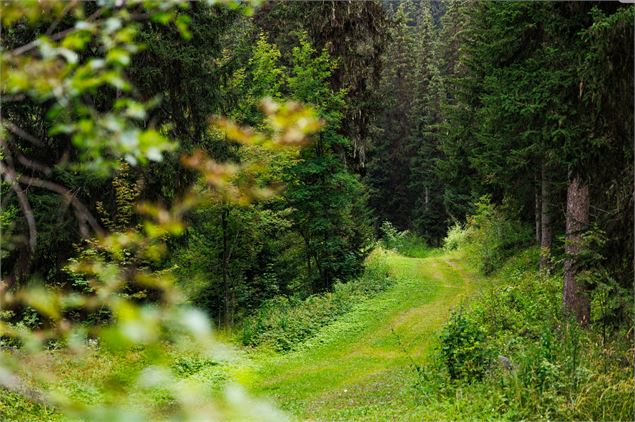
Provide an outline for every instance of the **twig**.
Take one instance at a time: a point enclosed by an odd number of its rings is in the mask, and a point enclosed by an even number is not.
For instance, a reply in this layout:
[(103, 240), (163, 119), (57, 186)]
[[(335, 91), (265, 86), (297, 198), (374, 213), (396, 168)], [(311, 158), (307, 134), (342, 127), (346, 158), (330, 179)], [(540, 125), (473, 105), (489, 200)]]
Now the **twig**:
[[(27, 52), (35, 48), (39, 45), (39, 40), (36, 39), (26, 44), (11, 51), (9, 54), (17, 56)], [(50, 36), (49, 38), (55, 41), (59, 40), (71, 33), (77, 31), (77, 28), (69, 28)], [(99, 9), (86, 19), (86, 22), (90, 22), (99, 17), (104, 11), (104, 9)]]
[(46, 36), (50, 36), (71, 8), (75, 6), (77, 2), (77, 0), (72, 0), (67, 3), (67, 4), (62, 11), (62, 12), (58, 18), (54, 21), (48, 29), (45, 34)]
[(43, 143), (39, 139), (32, 135), (28, 133), (13, 123), (5, 120), (3, 124), (9, 131), (22, 138), (38, 146), (43, 146)]
[[(35, 250), (37, 239), (37, 234), (36, 225), (31, 206), (27, 196), (17, 180), (17, 176), (15, 172), (11, 167), (5, 166), (1, 160), (0, 162), (0, 174), (4, 175), (6, 181), (10, 183), (12, 189), (16, 194), (19, 203), (25, 218), (27, 220), (27, 224), (29, 231), (29, 247), (33, 253)], [(7, 157), (11, 156), (7, 151)]]

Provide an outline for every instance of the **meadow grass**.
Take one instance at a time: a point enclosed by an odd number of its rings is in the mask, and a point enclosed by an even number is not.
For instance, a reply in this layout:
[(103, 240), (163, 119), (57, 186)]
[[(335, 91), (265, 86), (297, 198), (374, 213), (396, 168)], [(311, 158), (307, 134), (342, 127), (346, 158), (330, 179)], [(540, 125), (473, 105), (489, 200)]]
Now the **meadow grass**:
[[(464, 260), (459, 252), (443, 253), (428, 250), (425, 258), (413, 258), (380, 249), (374, 252), (373, 259), (388, 267), (392, 283), (371, 295), (355, 297), (360, 300), (344, 313), (325, 324), (287, 353), (280, 353), (266, 346), (251, 348), (232, 346), (227, 360), (211, 361), (195, 356), (187, 356), (169, 351), (174, 360), (174, 369), (185, 380), (191, 377), (207, 381), (211, 391), (220, 392), (227, 383), (239, 382), (257, 397), (270, 399), (294, 418), (316, 420), (338, 420), (419, 419), (427, 414), (419, 402), (414, 386), (418, 380), (412, 365), (424, 363), (437, 343), (438, 333), (453, 308), (475, 292), (483, 280), (463, 264)], [(124, 377), (132, 373), (143, 360), (141, 351), (119, 355), (96, 350), (85, 362), (75, 362), (61, 351), (52, 351), (48, 370), (65, 373), (64, 383), (50, 388), (64, 390), (86, 402), (101, 398), (105, 390), (88, 386), (106, 386), (111, 380), (100, 380), (100, 373), (113, 371)], [(16, 418), (27, 417), (31, 420), (56, 420), (61, 417), (52, 410), (33, 406), (23, 399), (6, 396), (1, 402), (12, 407)], [(161, 406), (169, 406), (169, 399), (156, 394), (149, 396), (141, 393), (129, 398), (131, 406), (152, 406), (159, 420)], [(221, 336), (227, 340), (237, 338), (236, 333), (222, 332)]]
[(284, 409), (301, 419), (333, 420), (402, 418), (407, 415), (416, 419), (421, 412), (412, 386), (416, 383), (411, 365), (414, 359), (419, 364), (425, 359), (436, 340), (436, 333), (448, 317), (450, 310), (474, 291), (480, 280), (462, 266), (460, 257), (456, 254), (434, 254), (427, 258), (410, 258), (387, 252), (386, 258), (396, 282), (391, 288), (355, 306), (351, 311), (324, 328), (296, 351), (285, 355), (253, 356), (258, 365), (249, 381), (249, 389), (256, 394), (270, 396)]

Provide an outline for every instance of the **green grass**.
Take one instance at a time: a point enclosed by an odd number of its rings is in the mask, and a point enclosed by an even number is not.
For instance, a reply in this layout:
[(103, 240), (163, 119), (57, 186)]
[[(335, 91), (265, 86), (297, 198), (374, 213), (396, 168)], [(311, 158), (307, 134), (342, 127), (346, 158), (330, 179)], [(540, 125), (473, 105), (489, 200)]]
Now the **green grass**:
[(312, 337), (322, 328), (348, 312), (357, 304), (366, 300), (389, 288), (393, 282), (386, 257), (388, 252), (378, 247), (367, 257), (365, 269), (361, 276), (345, 283), (336, 283), (331, 291), (309, 296), (303, 300), (298, 298), (279, 296), (265, 302), (259, 310), (242, 321), (238, 327), (234, 327), (236, 340), (244, 346), (255, 347), (266, 347), (282, 352), (294, 350), (306, 340)]
[[(632, 420), (632, 366), (614, 359), (632, 359), (632, 351), (601, 348), (596, 335), (588, 333), (581, 337), (577, 362), (584, 371), (568, 372), (572, 337), (550, 325), (559, 305), (560, 278), (534, 272), (539, 250), (532, 248), (512, 257), (491, 277), (477, 276), (476, 265), (459, 251), (431, 251), (425, 258), (409, 257), (378, 249), (372, 254), (371, 271), (356, 284), (343, 285), (340, 292), (326, 294), (290, 313), (289, 319), (300, 326), (306, 323), (301, 312), (315, 314), (310, 333), (303, 337), (294, 337), (293, 348), (280, 353), (266, 341), (253, 348), (236, 346), (230, 352), (213, 359), (190, 355), (166, 347), (166, 353), (174, 359), (173, 367), (183, 383), (196, 379), (210, 387), (211, 397), (222, 397), (225, 386), (235, 381), (245, 386), (252, 395), (272, 402), (296, 420), (509, 420), (532, 419), (587, 420)], [(487, 332), (487, 350), (509, 357), (516, 365), (515, 372), (507, 373), (497, 366), (490, 366), (481, 382), (450, 382), (438, 352), (439, 337), (452, 309), (467, 302), (462, 309)], [(142, 351), (118, 355), (96, 351), (81, 363), (60, 352), (54, 352), (35, 369), (62, 373), (62, 381), (53, 388), (66, 391), (85, 403), (91, 403), (103, 396), (103, 374), (115, 372), (120, 379), (128, 379), (143, 362)], [(0, 419), (19, 420), (66, 420), (52, 409), (38, 406), (15, 394), (6, 394), (0, 401)], [(148, 394), (136, 392), (125, 399), (127, 404), (152, 408), (158, 421), (171, 399), (159, 391)], [(352, 304), (326, 320), (316, 309), (327, 306), (337, 298)], [(226, 341), (239, 339), (238, 332), (221, 333)], [(243, 414), (229, 420), (246, 420)], [(566, 382), (576, 379), (573, 388)]]
[(436, 334), (449, 315), (450, 309), (473, 292), (478, 283), (477, 279), (463, 268), (457, 255), (435, 255), (424, 258), (410, 258), (390, 253), (387, 258), (395, 283), (391, 288), (360, 304), (310, 339), (296, 352), (283, 355), (265, 355), (255, 354), (253, 374), (249, 378), (249, 388), (253, 393), (271, 397), (284, 409), (300, 419), (327, 420), (406, 418), (417, 419), (423, 410), (417, 404), (412, 386), (415, 381), (411, 366), (412, 358), (421, 363), (436, 340)]
[[(275, 352), (269, 347), (246, 348), (237, 346), (227, 355), (229, 360), (210, 363), (195, 357), (174, 355), (176, 372), (185, 379), (191, 377), (205, 381), (214, 390), (220, 392), (228, 381), (236, 380), (244, 385), (253, 395), (268, 399), (297, 419), (334, 420), (421, 419), (426, 410), (417, 402), (414, 387), (417, 378), (411, 366), (413, 358), (419, 364), (424, 362), (452, 308), (473, 292), (480, 280), (464, 268), (462, 258), (455, 253), (443, 254), (429, 250), (424, 258), (411, 258), (380, 250), (375, 252), (388, 265), (392, 283), (370, 295), (361, 295), (352, 307), (328, 324), (323, 326), (287, 354)], [(140, 364), (141, 355), (135, 353), (118, 356), (96, 351), (86, 362), (75, 362), (72, 357), (55, 351), (40, 369), (63, 373), (63, 382), (53, 388), (68, 391), (79, 400), (90, 402), (103, 393), (99, 390), (86, 390), (87, 385), (101, 385), (100, 376), (114, 368), (124, 377)], [(6, 396), (0, 403), (0, 415), (21, 420), (51, 420), (61, 418), (53, 409), (39, 407), (18, 396)], [(169, 405), (161, 395), (136, 394), (128, 399), (137, 406), (151, 406), (160, 412), (161, 404)], [(235, 334), (224, 332), (223, 338), (235, 338)], [(82, 372), (81, 380), (76, 377)]]

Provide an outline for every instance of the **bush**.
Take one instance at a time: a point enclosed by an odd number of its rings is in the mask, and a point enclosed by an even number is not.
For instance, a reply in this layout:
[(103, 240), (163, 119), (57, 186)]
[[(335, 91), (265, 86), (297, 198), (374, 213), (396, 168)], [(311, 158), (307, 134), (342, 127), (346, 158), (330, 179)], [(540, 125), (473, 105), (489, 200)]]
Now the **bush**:
[(561, 275), (550, 275), (535, 272), (540, 253), (538, 248), (530, 248), (510, 258), (495, 275), (492, 285), (451, 317), (441, 333), (440, 346), (434, 353), (430, 364), (417, 370), (418, 378), (416, 385), (419, 399), (425, 403), (427, 419), (477, 419), (634, 420), (635, 383), (633, 379), (632, 324), (626, 324), (606, 335), (601, 324), (584, 330), (563, 316), (561, 306)]
[(441, 356), (451, 379), (462, 379), (469, 382), (482, 379), (490, 365), (492, 355), (485, 342), (485, 332), (476, 321), (460, 310), (453, 312), (441, 335)]
[(386, 249), (394, 251), (406, 257), (421, 258), (428, 256), (431, 250), (427, 245), (425, 240), (407, 230), (403, 231), (398, 231), (389, 221), (385, 221), (380, 228), (382, 236), (382, 244)]
[(375, 250), (368, 258), (364, 274), (358, 279), (345, 283), (337, 283), (334, 287), (333, 291), (317, 295), (313, 295), (303, 300), (291, 297), (279, 296), (267, 301), (256, 313), (245, 319), (242, 323), (241, 337), (240, 341), (247, 346), (256, 346), (265, 345), (281, 352), (291, 351), (306, 340), (317, 333), (320, 328), (328, 324), (347, 312), (356, 304), (386, 289), (392, 282), (389, 273), (389, 268), (385, 260), (383, 251)]
[(446, 236), (443, 241), (443, 246), (444, 250), (449, 251), (456, 250), (462, 247), (466, 244), (467, 236), (468, 234), (467, 229), (458, 223), (455, 223), (448, 231)]
[(515, 218), (512, 213), (503, 207), (492, 204), (489, 196), (485, 196), (475, 203), (475, 213), (468, 217), (465, 229), (457, 224), (450, 229), (444, 241), (445, 250), (462, 249), (466, 252), (468, 257), (475, 261), (479, 270), (485, 274), (491, 274), (503, 265), (506, 259), (530, 245), (533, 241), (531, 228), (525, 225)]

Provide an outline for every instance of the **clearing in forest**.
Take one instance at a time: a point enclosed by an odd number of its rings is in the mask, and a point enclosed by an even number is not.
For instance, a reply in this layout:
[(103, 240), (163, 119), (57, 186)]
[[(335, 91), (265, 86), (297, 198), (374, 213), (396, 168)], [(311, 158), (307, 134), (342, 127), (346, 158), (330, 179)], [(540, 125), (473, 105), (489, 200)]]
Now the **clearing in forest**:
[(288, 354), (266, 358), (260, 362), (252, 388), (255, 392), (272, 397), (284, 409), (296, 417), (313, 420), (388, 419), (420, 418), (424, 410), (417, 406), (413, 388), (414, 374), (411, 365), (413, 360), (421, 364), (435, 341), (437, 333), (453, 308), (475, 289), (477, 277), (465, 269), (462, 263), (455, 255), (440, 255), (423, 258), (410, 258), (392, 254), (388, 258), (392, 274), (396, 281), (390, 289), (367, 301), (322, 330), (299, 350)]

